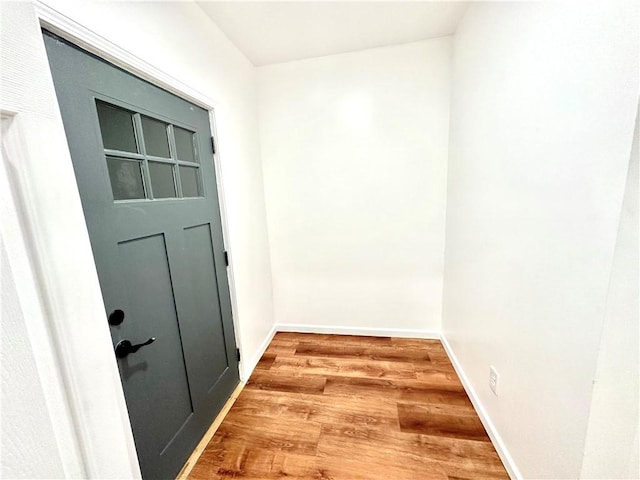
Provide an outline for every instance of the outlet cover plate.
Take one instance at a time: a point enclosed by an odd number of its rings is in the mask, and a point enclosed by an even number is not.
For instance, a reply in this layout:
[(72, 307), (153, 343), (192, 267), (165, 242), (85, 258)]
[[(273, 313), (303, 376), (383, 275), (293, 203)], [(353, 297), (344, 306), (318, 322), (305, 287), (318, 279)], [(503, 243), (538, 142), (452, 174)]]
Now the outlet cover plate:
[(499, 375), (495, 367), (494, 366), (490, 366), (490, 373), (489, 384), (490, 388), (497, 397), (498, 395), (498, 385)]

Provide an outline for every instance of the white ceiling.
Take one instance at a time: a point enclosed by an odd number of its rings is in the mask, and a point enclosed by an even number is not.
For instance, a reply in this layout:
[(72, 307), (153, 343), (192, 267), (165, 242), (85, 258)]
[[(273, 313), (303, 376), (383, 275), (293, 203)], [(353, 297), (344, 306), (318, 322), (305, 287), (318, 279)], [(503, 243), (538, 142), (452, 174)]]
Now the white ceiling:
[(439, 2), (403, 1), (370, 2), (350, 1), (248, 1), (197, 1), (199, 5), (238, 48), (257, 66), (354, 51), (370, 48), (404, 43), (453, 34), (469, 2), (443, 1)]

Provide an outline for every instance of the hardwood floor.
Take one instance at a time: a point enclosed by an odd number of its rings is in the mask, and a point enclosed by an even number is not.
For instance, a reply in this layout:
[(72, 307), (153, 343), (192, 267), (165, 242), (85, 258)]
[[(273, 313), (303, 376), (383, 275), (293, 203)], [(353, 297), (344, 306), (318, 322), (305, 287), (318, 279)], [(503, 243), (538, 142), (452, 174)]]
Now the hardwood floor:
[(509, 479), (440, 342), (435, 340), (425, 340), (309, 334), (278, 333), (263, 356), (252, 376), (190, 473), (189, 479), (213, 479), (236, 478), (260, 480), (280, 478), (318, 480), (424, 480)]

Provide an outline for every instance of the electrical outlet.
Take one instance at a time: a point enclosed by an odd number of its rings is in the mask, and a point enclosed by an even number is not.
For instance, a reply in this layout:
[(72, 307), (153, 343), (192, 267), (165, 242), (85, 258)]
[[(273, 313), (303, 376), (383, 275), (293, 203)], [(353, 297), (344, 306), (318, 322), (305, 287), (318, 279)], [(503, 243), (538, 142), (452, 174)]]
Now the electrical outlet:
[(489, 385), (491, 389), (496, 396), (498, 396), (498, 385), (499, 375), (495, 367), (494, 366), (490, 366), (490, 370)]

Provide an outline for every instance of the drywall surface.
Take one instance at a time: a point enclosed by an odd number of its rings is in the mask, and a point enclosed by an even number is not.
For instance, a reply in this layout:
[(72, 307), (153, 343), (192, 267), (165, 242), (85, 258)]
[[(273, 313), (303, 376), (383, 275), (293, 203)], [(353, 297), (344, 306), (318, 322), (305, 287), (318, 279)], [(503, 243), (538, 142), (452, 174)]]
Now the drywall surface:
[(0, 338), (2, 343), (0, 351), (1, 378), (0, 401), (1, 447), (0, 470), (2, 478), (13, 479), (60, 478), (64, 477), (64, 470), (46, 403), (46, 399), (39, 377), (17, 292), (4, 244), (0, 237), (0, 279), (2, 288), (0, 300), (1, 309)]
[(636, 126), (613, 262), (605, 313), (605, 318), (595, 379), (581, 478), (620, 478), (635, 479), (640, 478), (640, 466), (637, 459), (637, 436), (640, 423), (639, 410), (640, 375), (639, 368), (639, 269), (639, 195), (638, 142), (640, 141), (638, 119), (636, 116)]
[(239, 326), (240, 347), (245, 359), (253, 357), (272, 328), (273, 318), (270, 261), (257, 121), (255, 69), (194, 2), (67, 2), (63, 0), (47, 0), (46, 3), (70, 18), (162, 71), (217, 102), (216, 115), (219, 161), (224, 184), (223, 201), (226, 209), (227, 239), (236, 291), (235, 312)]
[(354, 332), (382, 330), (388, 333), (436, 331), (440, 328), (448, 133), (451, 37), (445, 37), (421, 42), (267, 66), (258, 68), (260, 132), (272, 262), (276, 324)]
[(257, 2), (214, 2), (205, 0), (197, 2), (209, 16), (256, 66), (262, 66), (298, 60), (364, 50), (378, 47), (403, 44), (428, 39), (452, 35), (467, 6), (467, 2), (422, 2), (323, 1)]
[[(545, 2), (537, 3), (473, 3), (458, 28), (454, 42), (443, 310), (443, 332), (503, 443), (524, 478), (576, 478), (580, 475), (615, 242), (618, 228), (638, 96), (638, 2), (580, 2)], [(500, 376), (497, 398), (488, 386), (490, 364), (496, 367)]]

